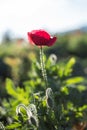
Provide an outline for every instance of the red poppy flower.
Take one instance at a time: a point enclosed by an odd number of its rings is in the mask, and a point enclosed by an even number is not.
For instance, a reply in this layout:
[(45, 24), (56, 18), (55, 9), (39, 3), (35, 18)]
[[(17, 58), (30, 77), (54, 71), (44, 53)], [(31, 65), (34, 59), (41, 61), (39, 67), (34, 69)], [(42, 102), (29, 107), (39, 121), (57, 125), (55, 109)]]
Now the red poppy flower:
[(57, 38), (55, 37), (49, 36), (51, 35), (44, 30), (40, 29), (41, 30), (34, 30), (30, 32), (28, 32), (28, 38), (30, 42), (38, 46), (50, 46), (54, 45), (55, 42)]

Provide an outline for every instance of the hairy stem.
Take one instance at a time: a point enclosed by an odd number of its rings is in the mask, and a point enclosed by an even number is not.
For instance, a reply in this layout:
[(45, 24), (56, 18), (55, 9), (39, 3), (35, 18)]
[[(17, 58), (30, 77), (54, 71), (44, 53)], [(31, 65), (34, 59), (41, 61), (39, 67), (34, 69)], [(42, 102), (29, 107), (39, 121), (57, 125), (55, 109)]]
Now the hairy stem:
[(46, 89), (48, 86), (47, 76), (46, 72), (44, 59), (44, 55), (42, 45), (40, 48), (40, 61), (42, 74), (44, 80), (46, 85)]

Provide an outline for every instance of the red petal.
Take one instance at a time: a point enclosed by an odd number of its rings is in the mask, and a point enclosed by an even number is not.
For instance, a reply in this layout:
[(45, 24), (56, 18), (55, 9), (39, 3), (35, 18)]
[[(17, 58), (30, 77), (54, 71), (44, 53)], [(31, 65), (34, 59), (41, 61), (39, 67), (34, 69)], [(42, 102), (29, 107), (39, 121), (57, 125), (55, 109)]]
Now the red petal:
[(31, 44), (34, 44), (33, 40), (32, 42), (31, 33), (29, 32), (26, 34), (28, 35), (28, 39)]
[(57, 39), (57, 37), (53, 37), (51, 38), (50, 39), (48, 45), (49, 46), (55, 45), (54, 44)]
[(38, 35), (36, 36), (42, 37), (48, 39), (50, 38), (50, 35), (45, 31), (41, 29), (39, 30), (33, 30), (31, 33), (34, 35)]
[(57, 38), (55, 37), (51, 37), (46, 31), (39, 29), (41, 30), (34, 30), (30, 32), (28, 32), (28, 38), (30, 42), (31, 43), (36, 44), (38, 46), (52, 46), (55, 42)]

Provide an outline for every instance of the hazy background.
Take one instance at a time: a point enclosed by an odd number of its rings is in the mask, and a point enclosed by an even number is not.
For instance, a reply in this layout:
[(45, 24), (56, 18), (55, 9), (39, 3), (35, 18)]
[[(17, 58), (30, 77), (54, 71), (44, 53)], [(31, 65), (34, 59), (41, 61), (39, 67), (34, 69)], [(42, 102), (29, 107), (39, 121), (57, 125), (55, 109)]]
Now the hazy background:
[(32, 30), (33, 29), (38, 29), (42, 28), (47, 30), (51, 32), (62, 32), (82, 27), (87, 25), (87, 0), (0, 0), (0, 39), (1, 39), (4, 32), (8, 30), (10, 30), (14, 33), (13, 36), (13, 37), (17, 36), (21, 36), (26, 38), (26, 34), (27, 32)]

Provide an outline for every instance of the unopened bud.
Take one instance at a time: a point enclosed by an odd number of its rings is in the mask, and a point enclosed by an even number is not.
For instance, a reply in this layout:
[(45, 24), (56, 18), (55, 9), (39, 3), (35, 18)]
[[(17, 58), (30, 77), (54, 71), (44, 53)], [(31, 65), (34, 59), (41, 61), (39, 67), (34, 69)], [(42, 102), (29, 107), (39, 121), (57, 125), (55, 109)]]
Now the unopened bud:
[(38, 126), (38, 120), (33, 116), (31, 116), (29, 120), (29, 123), (35, 126)]
[(49, 108), (53, 108), (54, 107), (54, 103), (52, 99), (53, 98), (48, 97), (46, 101), (47, 101), (47, 105)]
[(51, 88), (47, 88), (46, 91), (46, 98), (47, 106), (51, 108), (55, 107), (54, 106), (53, 93), (52, 89)]

